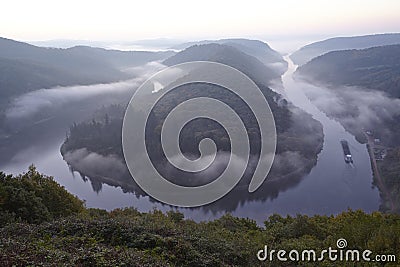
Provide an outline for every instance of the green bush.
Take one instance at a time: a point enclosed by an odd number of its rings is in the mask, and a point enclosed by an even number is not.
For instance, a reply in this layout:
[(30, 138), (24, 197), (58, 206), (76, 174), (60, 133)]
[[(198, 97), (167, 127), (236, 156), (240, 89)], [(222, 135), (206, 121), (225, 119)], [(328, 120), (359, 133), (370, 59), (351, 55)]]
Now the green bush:
[(0, 222), (3, 224), (9, 222), (18, 221), (32, 223), (38, 223), (83, 212), (85, 210), (83, 201), (72, 195), (56, 182), (53, 178), (39, 173), (34, 166), (30, 166), (28, 172), (14, 177), (0, 172), (0, 210), (1, 218)]
[[(314, 216), (310, 217), (305, 215), (289, 216), (272, 215), (265, 222), (263, 228), (250, 219), (240, 218), (227, 214), (216, 220), (208, 222), (196, 222), (185, 219), (183, 214), (176, 211), (170, 211), (165, 214), (157, 210), (144, 214), (133, 208), (116, 209), (110, 212), (98, 209), (85, 209), (82, 202), (70, 195), (51, 178), (40, 174), (32, 166), (27, 173), (14, 177), (0, 174), (0, 203), (1, 207), (0, 246), (0, 266), (300, 266), (354, 266), (354, 262), (350, 263), (325, 261), (321, 262), (259, 262), (256, 253), (266, 245), (273, 249), (298, 250), (314, 249), (319, 252), (330, 247), (336, 248), (336, 241), (340, 238), (345, 238), (348, 243), (348, 248), (364, 250), (369, 249), (375, 254), (393, 254), (400, 260), (400, 215), (375, 212), (371, 214), (350, 210), (336, 216)], [(362, 262), (363, 266), (378, 266), (371, 263)], [(396, 262), (384, 266), (398, 266)], [(50, 198), (53, 202), (50, 206), (47, 202)]]

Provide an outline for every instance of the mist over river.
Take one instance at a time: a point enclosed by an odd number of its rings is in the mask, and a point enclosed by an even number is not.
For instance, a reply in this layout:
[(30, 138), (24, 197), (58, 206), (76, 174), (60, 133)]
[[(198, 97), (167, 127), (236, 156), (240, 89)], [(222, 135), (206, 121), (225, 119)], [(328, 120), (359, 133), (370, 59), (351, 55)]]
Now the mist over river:
[[(378, 210), (380, 201), (378, 189), (372, 186), (372, 173), (370, 161), (366, 146), (360, 143), (337, 122), (329, 118), (312, 104), (302, 90), (311, 84), (293, 80), (293, 73), (296, 67), (289, 58), (285, 56), (290, 68), (282, 77), (284, 94), (290, 101), (310, 114), (323, 125), (324, 137), (324, 144), (316, 165), (308, 175), (291, 180), (286, 180), (273, 184), (273, 188), (261, 188), (259, 195), (265, 194), (265, 198), (252, 198), (250, 193), (244, 192), (250, 196), (233, 206), (223, 199), (203, 207), (191, 209), (178, 209), (184, 213), (186, 218), (191, 218), (197, 221), (213, 219), (219, 217), (227, 211), (238, 217), (247, 217), (262, 223), (270, 214), (277, 213), (284, 215), (300, 213), (309, 215), (318, 214), (336, 214), (349, 209), (361, 209), (368, 212)], [(80, 98), (81, 90), (71, 91), (69, 100), (59, 104), (35, 106), (35, 111), (25, 112), (23, 116), (11, 116), (7, 123), (12, 129), (13, 135), (0, 137), (0, 170), (6, 173), (18, 174), (26, 171), (30, 164), (34, 164), (40, 172), (51, 176), (73, 194), (86, 201), (86, 206), (110, 210), (116, 208), (134, 206), (140, 211), (149, 211), (155, 208), (165, 211), (172, 208), (155, 201), (146, 196), (140, 196), (133, 193), (124, 193), (122, 189), (103, 184), (99, 185), (81, 177), (79, 173), (72, 172), (60, 154), (60, 147), (71, 124), (92, 118), (93, 114), (99, 107), (113, 103), (120, 103), (129, 98), (137, 84), (137, 80), (122, 84), (118, 83), (107, 85), (111, 90), (104, 90), (104, 85), (92, 85), (90, 97)], [(343, 152), (340, 143), (342, 139), (348, 140), (355, 164), (346, 164), (343, 159)], [(9, 110), (15, 115), (18, 110)], [(228, 199), (236, 197), (228, 194)], [(118, 91), (112, 90), (119, 87)], [(59, 88), (49, 90), (61, 90)]]

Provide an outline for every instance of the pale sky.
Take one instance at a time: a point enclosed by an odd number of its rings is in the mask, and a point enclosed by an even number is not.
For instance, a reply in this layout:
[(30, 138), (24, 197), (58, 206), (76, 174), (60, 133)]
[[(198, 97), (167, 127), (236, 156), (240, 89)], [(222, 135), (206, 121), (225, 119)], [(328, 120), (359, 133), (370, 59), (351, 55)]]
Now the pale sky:
[(183, 38), (190, 39), (236, 37), (242, 37), (308, 35), (322, 34), (327, 35), (346, 35), (393, 32), (400, 32), (400, 0), (338, 0), (334, 1), (320, 0), (290, 0), (262, 1), (248, 0), (244, 1), (226, 0), (166, 0), (162, 1), (148, 0), (144, 1), (124, 0), (103, 1), (83, 0), (66, 0), (62, 1), (48, 0), (3, 0), (0, 6), (0, 36), (20, 40), (77, 39), (110, 41), (115, 40), (133, 40), (155, 38)]

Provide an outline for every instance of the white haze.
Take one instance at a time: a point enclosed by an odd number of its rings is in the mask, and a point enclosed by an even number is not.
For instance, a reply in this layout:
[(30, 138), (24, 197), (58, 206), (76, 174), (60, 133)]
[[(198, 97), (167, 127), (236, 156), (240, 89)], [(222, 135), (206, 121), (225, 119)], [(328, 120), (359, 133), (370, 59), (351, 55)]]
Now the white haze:
[(329, 88), (321, 86), (314, 86), (309, 84), (302, 87), (306, 94), (315, 105), (329, 116), (333, 117), (340, 121), (344, 126), (353, 131), (360, 131), (364, 129), (373, 129), (380, 126), (384, 121), (390, 121), (396, 116), (400, 116), (400, 99), (392, 98), (383, 92), (353, 86)]
[(98, 96), (117, 95), (132, 92), (149, 76), (165, 66), (157, 62), (151, 62), (142, 66), (133, 68), (128, 71), (133, 74), (138, 78), (119, 82), (106, 84), (83, 85), (61, 87), (57, 87), (49, 89), (41, 89), (30, 92), (20, 96), (13, 100), (10, 106), (6, 111), (6, 116), (8, 120), (30, 117), (42, 110), (48, 108), (59, 108), (74, 102), (80, 101)]
[(150, 62), (144, 65), (126, 68), (121, 71), (134, 75), (136, 77), (148, 77), (153, 74), (157, 72), (166, 67), (166, 66), (162, 64), (158, 61), (152, 61), (154, 62)]
[(283, 74), (287, 69), (287, 64), (286, 64), (282, 62), (276, 62), (272, 63), (266, 64), (267, 67), (273, 71), (277, 73), (279, 73)]
[(107, 176), (120, 177), (124, 175), (126, 169), (125, 164), (117, 155), (112, 155), (104, 156), (93, 152), (89, 152), (86, 148), (81, 148), (83, 149), (78, 149), (71, 152), (67, 152), (64, 156), (64, 160), (70, 165), (73, 166), (74, 170), (78, 171), (84, 174), (92, 177), (101, 176)]

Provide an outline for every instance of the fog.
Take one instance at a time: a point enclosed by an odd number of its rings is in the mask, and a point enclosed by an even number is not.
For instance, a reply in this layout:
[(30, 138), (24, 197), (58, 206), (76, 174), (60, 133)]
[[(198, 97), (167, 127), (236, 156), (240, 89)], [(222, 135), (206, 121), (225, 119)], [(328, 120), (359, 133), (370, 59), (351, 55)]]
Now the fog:
[(400, 115), (400, 99), (391, 98), (383, 92), (352, 86), (346, 86), (331, 88), (320, 86), (307, 85), (302, 88), (306, 94), (315, 105), (329, 116), (333, 117), (343, 124), (346, 129), (355, 134), (361, 134), (361, 130), (375, 130), (379, 132), (382, 137), (390, 139), (396, 138), (385, 128), (393, 122), (395, 117)]
[(157, 61), (152, 61), (154, 62), (150, 62), (144, 65), (126, 68), (121, 71), (123, 71), (133, 75), (136, 77), (148, 77), (153, 74), (157, 72), (166, 67), (166, 66), (161, 63)]
[[(59, 87), (48, 89), (42, 89), (30, 92), (20, 96), (12, 100), (5, 109), (5, 117), (0, 126), (0, 133), (3, 132), (3, 139), (0, 139), (0, 164), (5, 165), (13, 160), (13, 156), (32, 147), (47, 147), (49, 143), (58, 144), (57, 152), (59, 155), (59, 148), (70, 126), (74, 123), (78, 123), (93, 118), (93, 114), (103, 106), (107, 106), (113, 104), (126, 104), (129, 100), (134, 91), (146, 78), (154, 73), (159, 68), (164, 67), (156, 62), (152, 62), (135, 69), (137, 75), (136, 78), (130, 80), (107, 84), (97, 84), (86, 86), (77, 86)], [(31, 164), (36, 162), (32, 159)]]
[(81, 148), (83, 149), (78, 149), (71, 152), (67, 152), (64, 156), (64, 160), (68, 161), (68, 164), (73, 166), (75, 170), (85, 174), (86, 175), (92, 177), (105, 176), (120, 177), (124, 175), (126, 170), (125, 164), (118, 156), (114, 155), (110, 155), (104, 156), (93, 152), (89, 152), (86, 148)]
[[(84, 199), (96, 196), (93, 201), (88, 203), (88, 207), (113, 208), (132, 205), (141, 209), (150, 209), (158, 203), (146, 197), (135, 198), (123, 204), (122, 198), (128, 199), (128, 194), (123, 194), (120, 189), (114, 191), (115, 195), (111, 196), (106, 194), (111, 187), (104, 186), (105, 190), (101, 191), (102, 183), (122, 187), (124, 192), (133, 192), (139, 196), (145, 196), (130, 177), (123, 160), (114, 155), (106, 156), (91, 152), (83, 148), (64, 154), (64, 162), (60, 154), (60, 146), (63, 142), (69, 127), (72, 123), (92, 119), (94, 112), (104, 105), (121, 101), (127, 101), (140, 82), (163, 66), (156, 62), (144, 66), (125, 70), (140, 78), (112, 84), (101, 84), (89, 86), (76, 86), (38, 90), (15, 99), (7, 112), (7, 118), (14, 121), (37, 121), (52, 115), (57, 119), (48, 120), (6, 138), (7, 149), (0, 152), (0, 158), (5, 170), (21, 169), (21, 164), (24, 171), (29, 163), (34, 163), (40, 171), (53, 176), (71, 192)], [(361, 208), (367, 211), (377, 210), (379, 202), (379, 194), (371, 188), (371, 176), (370, 161), (365, 146), (359, 144), (336, 123), (314, 112), (313, 116), (324, 122), (325, 140), (323, 151), (319, 154), (317, 164), (314, 168), (313, 159), (308, 159), (296, 151), (286, 152), (276, 155), (272, 171), (262, 186), (253, 194), (248, 193), (248, 177), (244, 177), (235, 188), (223, 199), (200, 210), (183, 210), (186, 215), (195, 214), (200, 221), (209, 218), (209, 212), (229, 211), (237, 216), (254, 218), (261, 222), (267, 214), (277, 213), (284, 214), (294, 214), (301, 212), (308, 214), (325, 214), (338, 213), (348, 208), (357, 209)], [(347, 114), (341, 99), (330, 91), (295, 82), (291, 85), (278, 83), (281, 90), (297, 92), (303, 87), (309, 95), (330, 111), (340, 114)], [(314, 125), (304, 122), (309, 115), (289, 105), (293, 115), (293, 125), (290, 130), (296, 138), (310, 144), (315, 141), (311, 133), (319, 124)], [(199, 184), (205, 184), (217, 176), (219, 171), (224, 169), (229, 154), (222, 153), (211, 168), (192, 178)], [(380, 110), (381, 116), (393, 116), (397, 101), (387, 104), (388, 97), (382, 95), (378, 97), (373, 94), (362, 101), (370, 103), (368, 107), (382, 103), (387, 111)], [(355, 161), (355, 173), (347, 174), (349, 166), (344, 163), (339, 139), (347, 139), (351, 146)], [(75, 165), (74, 169), (82, 174), (85, 181), (90, 180), (95, 194), (82, 191), (83, 185), (70, 177), (65, 162)], [(11, 165), (6, 164), (17, 150), (27, 157), (21, 162), (17, 155)], [(305, 165), (309, 165), (302, 175), (292, 173)], [(248, 172), (258, 161), (256, 157), (250, 159)], [(47, 145), (50, 151), (45, 158), (42, 153)], [(361, 103), (348, 105), (355, 106), (360, 110), (364, 107)], [(283, 99), (274, 99), (281, 105), (287, 105)], [(370, 114), (365, 121), (372, 123), (374, 117)], [(274, 171), (283, 172), (282, 176), (273, 176)], [(66, 174), (59, 172), (61, 166), (65, 166)], [(355, 103), (359, 96), (355, 92), (352, 98)], [(307, 126), (311, 126), (311, 131), (306, 131)], [(121, 178), (113, 181), (109, 178)], [(307, 98), (306, 104), (311, 106)]]
[[(131, 95), (136, 88), (148, 77), (161, 69), (165, 66), (157, 62), (150, 62), (143, 66), (127, 69), (126, 71), (134, 75), (136, 78), (129, 80), (114, 83), (104, 84), (99, 84), (80, 86), (57, 87), (49, 89), (42, 89), (30, 92), (22, 95), (13, 100), (6, 112), (6, 117), (9, 121), (26, 117), (33, 117), (37, 112), (45, 113), (49, 113), (47, 110), (58, 109), (71, 103), (82, 102), (86, 100), (93, 100), (94, 97), (100, 97), (109, 102), (118, 102), (124, 99), (126, 100), (126, 96)], [(103, 98), (107, 95), (107, 99)]]
[(272, 63), (266, 64), (267, 67), (276, 73), (282, 74), (286, 72), (287, 68), (287, 64), (282, 62), (274, 62), (276, 63)]

